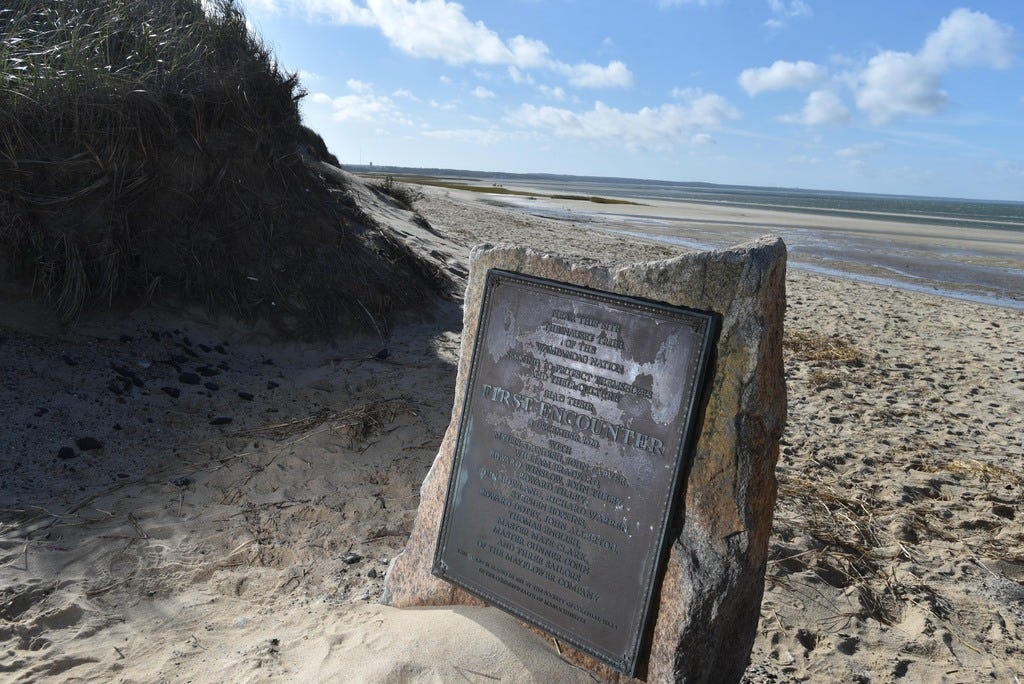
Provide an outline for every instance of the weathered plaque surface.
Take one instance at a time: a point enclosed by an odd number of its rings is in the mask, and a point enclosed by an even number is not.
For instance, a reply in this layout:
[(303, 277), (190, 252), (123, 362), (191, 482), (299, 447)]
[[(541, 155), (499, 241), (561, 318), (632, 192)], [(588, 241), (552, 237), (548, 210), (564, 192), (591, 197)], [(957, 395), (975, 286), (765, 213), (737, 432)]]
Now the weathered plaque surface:
[(716, 322), (715, 315), (591, 290), (498, 270), (489, 271), (433, 573), (520, 617), (629, 675), (636, 672), (671, 514), (678, 494)]

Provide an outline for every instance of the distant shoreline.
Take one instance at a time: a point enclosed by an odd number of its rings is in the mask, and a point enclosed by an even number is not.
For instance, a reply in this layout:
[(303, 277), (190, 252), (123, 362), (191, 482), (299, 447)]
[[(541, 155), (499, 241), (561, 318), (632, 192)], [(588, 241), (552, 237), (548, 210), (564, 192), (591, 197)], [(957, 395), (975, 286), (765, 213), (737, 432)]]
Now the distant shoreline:
[(777, 186), (755, 186), (720, 184), (700, 181), (674, 181), (670, 180), (541, 173), (520, 173), (481, 171), (460, 169), (344, 164), (343, 169), (358, 175), (386, 175), (435, 178), (484, 183), (499, 181), (524, 185), (561, 184), (565, 186), (629, 186), (633, 197), (640, 188), (664, 188), (669, 190), (714, 193), (762, 194), (861, 201), (890, 201), (933, 202), (950, 205), (984, 205), (1003, 206), (1014, 212), (1019, 219), (1024, 221), (1024, 201), (1015, 200), (869, 193), (826, 189), (792, 188)]
[(632, 204), (613, 204), (590, 200), (603, 189), (595, 186), (519, 183), (502, 184), (499, 192), (488, 192), (489, 186), (468, 187), (463, 182), (424, 184), (465, 200), (507, 207), (528, 215), (552, 219), (600, 231), (647, 239), (690, 249), (708, 249), (728, 246), (769, 233), (780, 234), (789, 246), (791, 267), (866, 282), (1014, 309), (1024, 309), (1024, 220), (1021, 230), (979, 225), (965, 228), (924, 217), (901, 217), (867, 211), (835, 213), (826, 209), (766, 207), (671, 198), (626, 197)]

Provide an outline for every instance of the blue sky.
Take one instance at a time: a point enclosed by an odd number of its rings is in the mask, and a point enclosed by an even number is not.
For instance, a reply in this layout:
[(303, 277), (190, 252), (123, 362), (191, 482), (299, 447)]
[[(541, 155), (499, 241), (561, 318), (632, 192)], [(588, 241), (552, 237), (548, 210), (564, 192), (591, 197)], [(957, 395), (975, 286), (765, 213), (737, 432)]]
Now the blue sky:
[(307, 123), (321, 134), (342, 163), (574, 174), (941, 196), (1024, 200), (1024, 64), (1021, 49), (1024, 2), (1017, 0), (968, 5), (944, 1), (700, 0), (492, 0), (457, 4), (443, 0), (241, 0), (250, 21), (288, 71), (298, 71), (309, 94), (302, 108)]

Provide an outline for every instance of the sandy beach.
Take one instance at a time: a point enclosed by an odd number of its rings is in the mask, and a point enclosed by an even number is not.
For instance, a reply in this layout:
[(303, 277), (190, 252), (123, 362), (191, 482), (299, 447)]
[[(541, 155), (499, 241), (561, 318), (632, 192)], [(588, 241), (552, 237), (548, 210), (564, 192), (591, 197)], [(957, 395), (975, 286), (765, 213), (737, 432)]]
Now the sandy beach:
[[(34, 304), (6, 293), (0, 300), (0, 410), (6, 420), (0, 443), (0, 680), (15, 682), (587, 682), (594, 678), (560, 658), (559, 648), (493, 608), (394, 609), (377, 604), (389, 564), (402, 549), (417, 509), (419, 488), (449, 422), (460, 342), (461, 306), (453, 301), (374, 334), (312, 344), (276, 341), (265, 332), (189, 312), (153, 309), (92, 315), (66, 330)], [(1011, 231), (939, 232), (884, 221), (689, 205), (614, 206), (572, 201), (503, 201), (481, 194), (424, 186), (416, 207), (430, 228), (407, 220), (397, 231), (412, 246), (431, 249), (453, 274), (464, 273), (473, 244), (509, 242), (612, 265), (664, 258), (692, 246), (722, 246), (774, 231), (791, 241), (792, 259), (829, 272), (789, 269), (785, 351), (790, 413), (778, 469), (779, 491), (759, 632), (746, 676), (750, 683), (801, 681), (1020, 682), (1024, 671), (1024, 310), (920, 292), (928, 288), (1003, 298), (1024, 278), (1024, 233)], [(830, 274), (835, 271), (899, 280), (898, 269), (915, 291)], [(883, 242), (893, 245), (878, 266), (865, 266), (867, 255)], [(978, 271), (966, 285), (949, 282), (946, 270)], [(822, 233), (834, 254), (808, 247)], [(674, 244), (639, 238), (640, 232), (672, 237)]]

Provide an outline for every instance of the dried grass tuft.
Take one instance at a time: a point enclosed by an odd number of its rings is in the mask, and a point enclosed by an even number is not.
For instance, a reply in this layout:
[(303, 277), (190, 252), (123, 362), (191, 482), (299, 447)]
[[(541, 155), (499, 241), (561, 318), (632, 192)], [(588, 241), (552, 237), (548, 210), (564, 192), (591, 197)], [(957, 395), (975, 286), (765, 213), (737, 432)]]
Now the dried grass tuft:
[(789, 352), (792, 359), (802, 361), (859, 366), (863, 365), (863, 359), (860, 350), (852, 343), (844, 339), (803, 330), (787, 330), (784, 339), (784, 348)]
[(408, 211), (413, 211), (415, 203), (424, 197), (423, 193), (414, 189), (409, 185), (396, 181), (393, 176), (388, 175), (381, 181), (370, 182), (370, 187), (393, 200), (402, 208)]
[(384, 425), (391, 422), (401, 413), (415, 415), (414, 407), (405, 399), (391, 399), (371, 402), (339, 411), (331, 409), (323, 409), (311, 415), (277, 423), (272, 423), (233, 433), (237, 436), (257, 436), (278, 441), (282, 441), (298, 435), (303, 435), (303, 439), (319, 432), (329, 430), (347, 437), (353, 447), (363, 443), (371, 436), (379, 433)]
[(1012, 469), (989, 463), (985, 463), (976, 459), (955, 459), (948, 463), (921, 468), (926, 472), (945, 471), (958, 474), (969, 475), (988, 482), (993, 481), (1001, 481), (1009, 484), (1024, 485), (1024, 474), (1018, 469)]

